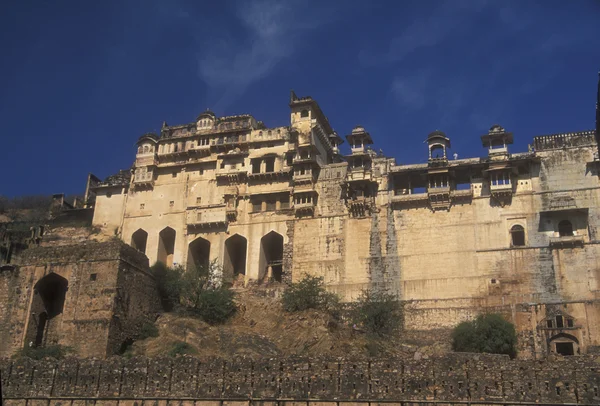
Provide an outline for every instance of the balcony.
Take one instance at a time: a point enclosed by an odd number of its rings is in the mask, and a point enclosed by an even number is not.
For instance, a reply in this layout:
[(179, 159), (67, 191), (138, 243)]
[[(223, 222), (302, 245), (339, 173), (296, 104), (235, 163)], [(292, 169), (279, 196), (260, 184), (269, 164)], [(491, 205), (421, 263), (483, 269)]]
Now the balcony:
[(584, 243), (584, 236), (577, 236), (573, 235), (573, 236), (550, 237), (549, 243), (550, 247), (557, 248), (574, 247), (576, 246), (583, 247)]
[(149, 171), (151, 172), (140, 173), (135, 175), (133, 181), (134, 187), (138, 188), (149, 187), (153, 187), (154, 185), (154, 181), (153, 172)]
[(372, 172), (370, 168), (358, 167), (357, 168), (353, 168), (348, 172), (347, 177), (347, 181), (351, 182), (352, 181), (372, 181)]
[(312, 215), (310, 216), (314, 215), (315, 205), (316, 204), (313, 201), (302, 203), (294, 203), (294, 213), (299, 216)]
[(230, 182), (237, 182), (242, 180), (246, 178), (248, 174), (245, 167), (232, 168), (221, 168), (217, 170), (215, 175), (216, 179), (218, 179)]
[(512, 194), (513, 188), (513, 187), (511, 183), (506, 183), (508, 184), (490, 184), (490, 191), (492, 195), (501, 195)]
[(468, 188), (470, 189), (458, 190), (452, 190), (451, 193), (451, 198), (456, 199), (472, 199), (473, 195), (473, 191), (472, 188)]
[(199, 208), (191, 210), (188, 210), (187, 217), (187, 227), (196, 229), (201, 228), (209, 228), (227, 226), (227, 211), (223, 204), (216, 207), (211, 207)]
[(392, 196), (392, 203), (407, 203), (423, 201), (428, 201), (428, 194), (426, 193), (410, 193), (408, 194), (400, 194)]
[(228, 205), (226, 208), (226, 216), (227, 220), (232, 222), (237, 220), (237, 207), (236, 207), (232, 205)]
[(291, 171), (290, 169), (285, 170), (266, 172), (248, 173), (247, 175), (250, 180), (268, 180), (285, 179), (289, 179)]
[(355, 196), (347, 201), (348, 210), (353, 217), (364, 217), (370, 214), (372, 208), (374, 204), (374, 198), (370, 197), (362, 196)]

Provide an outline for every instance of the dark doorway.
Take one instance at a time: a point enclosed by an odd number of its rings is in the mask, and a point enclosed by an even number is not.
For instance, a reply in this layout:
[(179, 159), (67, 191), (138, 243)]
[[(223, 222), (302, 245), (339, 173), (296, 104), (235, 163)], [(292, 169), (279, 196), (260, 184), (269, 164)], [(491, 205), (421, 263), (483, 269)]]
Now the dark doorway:
[(245, 275), (246, 271), (247, 239), (237, 233), (225, 241), (224, 275), (228, 278), (236, 279), (238, 275)]
[(139, 251), (145, 254), (148, 236), (148, 234), (145, 230), (141, 229), (138, 229), (137, 231), (132, 234), (131, 242), (131, 246), (138, 250)]
[(520, 225), (513, 225), (510, 231), (511, 235), (512, 245), (513, 247), (524, 246), (525, 244), (525, 235), (524, 228)]
[(282, 267), (283, 253), (283, 236), (274, 231), (273, 230), (261, 239), (261, 245), (259, 265), (260, 278), (266, 276), (271, 278), (276, 281), (281, 282), (283, 271)]
[(172, 267), (176, 234), (175, 230), (169, 227), (167, 227), (159, 233), (159, 239), (157, 261), (164, 263), (167, 267)]
[(567, 342), (557, 342), (556, 345), (556, 352), (564, 356), (569, 356), (574, 355), (574, 348), (573, 343)]
[(569, 220), (563, 220), (558, 223), (559, 236), (563, 237), (566, 236), (573, 236), (573, 229), (572, 224)]
[(207, 270), (209, 265), (210, 259), (210, 241), (200, 237), (195, 240), (189, 244), (188, 253), (187, 266), (188, 270), (194, 267), (198, 268), (203, 267)]
[(38, 281), (34, 287), (34, 297), (32, 301), (27, 343), (37, 346), (43, 346), (47, 340), (48, 333), (53, 326), (56, 317), (63, 313), (66, 294), (68, 287), (68, 281), (61, 276), (55, 273), (50, 273)]

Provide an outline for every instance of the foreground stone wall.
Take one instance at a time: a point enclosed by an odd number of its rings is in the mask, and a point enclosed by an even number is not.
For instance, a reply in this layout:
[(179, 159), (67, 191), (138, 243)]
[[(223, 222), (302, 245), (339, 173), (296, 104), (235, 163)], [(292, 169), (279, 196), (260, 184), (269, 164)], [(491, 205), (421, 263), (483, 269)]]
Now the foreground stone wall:
[(417, 402), (530, 404), (600, 404), (600, 373), (600, 360), (589, 357), (573, 357), (556, 361), (516, 361), (503, 356), (464, 354), (453, 354), (443, 358), (418, 360), (410, 359), (382, 359), (360, 360), (325, 359), (266, 359), (254, 361), (246, 359), (227, 361), (218, 359), (200, 360), (190, 357), (149, 359), (141, 357), (129, 359), (113, 358), (105, 361), (69, 359), (57, 362), (49, 359), (37, 362), (27, 359), (0, 361), (2, 384), (7, 405), (36, 404), (121, 404), (134, 405), (133, 400), (155, 402), (160, 400), (175, 404), (193, 405), (195, 400), (207, 405), (212, 405), (211, 400), (224, 400), (228, 403), (238, 402), (288, 400), (292, 401), (337, 402)]

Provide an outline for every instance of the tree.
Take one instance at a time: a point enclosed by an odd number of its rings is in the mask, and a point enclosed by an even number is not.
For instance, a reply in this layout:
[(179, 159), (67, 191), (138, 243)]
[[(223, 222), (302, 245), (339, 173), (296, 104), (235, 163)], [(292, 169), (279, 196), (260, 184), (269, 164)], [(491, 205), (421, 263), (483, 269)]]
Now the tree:
[(202, 265), (189, 266), (186, 270), (179, 265), (171, 269), (158, 261), (151, 269), (156, 278), (165, 311), (170, 311), (179, 306), (199, 316), (205, 321), (211, 324), (223, 323), (237, 311), (234, 300), (234, 293), (227, 288), (220, 285), (221, 269), (215, 259), (206, 266)]
[(513, 358), (516, 356), (516, 350), (517, 338), (514, 325), (506, 320), (500, 314), (482, 314), (472, 321), (465, 321), (456, 326), (452, 334), (452, 346), (454, 351), (462, 352), (490, 353), (495, 354), (506, 354)]
[(302, 311), (309, 309), (319, 309), (331, 311), (337, 311), (339, 307), (339, 300), (338, 296), (327, 291), (324, 285), (324, 281), (323, 277), (305, 275), (301, 280), (296, 283), (291, 283), (284, 291), (282, 295), (282, 304), (285, 311), (290, 312)]
[(352, 320), (356, 325), (360, 326), (369, 334), (377, 336), (383, 336), (390, 335), (395, 332), (402, 326), (403, 320), (403, 308), (397, 296), (384, 291), (370, 290), (365, 290), (353, 305), (351, 311)]

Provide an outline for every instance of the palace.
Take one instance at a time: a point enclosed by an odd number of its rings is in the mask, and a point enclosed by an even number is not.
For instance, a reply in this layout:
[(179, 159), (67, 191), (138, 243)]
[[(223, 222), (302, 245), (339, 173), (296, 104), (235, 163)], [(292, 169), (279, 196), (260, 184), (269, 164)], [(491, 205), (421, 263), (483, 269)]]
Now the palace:
[(323, 276), (329, 289), (348, 301), (357, 297), (363, 289), (384, 289), (396, 293), (406, 304), (408, 328), (431, 329), (448, 328), (487, 309), (502, 312), (517, 324), (523, 356), (539, 356), (553, 351), (566, 354), (581, 353), (600, 345), (600, 234), (600, 198), (599, 165), (594, 130), (534, 137), (528, 152), (512, 153), (513, 134), (497, 124), (480, 137), (486, 157), (459, 159), (449, 156), (450, 138), (440, 130), (427, 135), (428, 155), (423, 163), (401, 165), (370, 148), (374, 141), (365, 127), (357, 126), (346, 136), (351, 154), (343, 155), (340, 145), (345, 141), (334, 131), (315, 99), (290, 94), (290, 126), (269, 128), (250, 115), (219, 117), (207, 110), (192, 123), (170, 126), (164, 123), (160, 133), (140, 136), (134, 167), (102, 181), (90, 174), (85, 201), (94, 207), (93, 223), (109, 234), (116, 235), (148, 257), (149, 261), (188, 266), (216, 260), (223, 269), (223, 281), (253, 283), (298, 281), (304, 274)]

